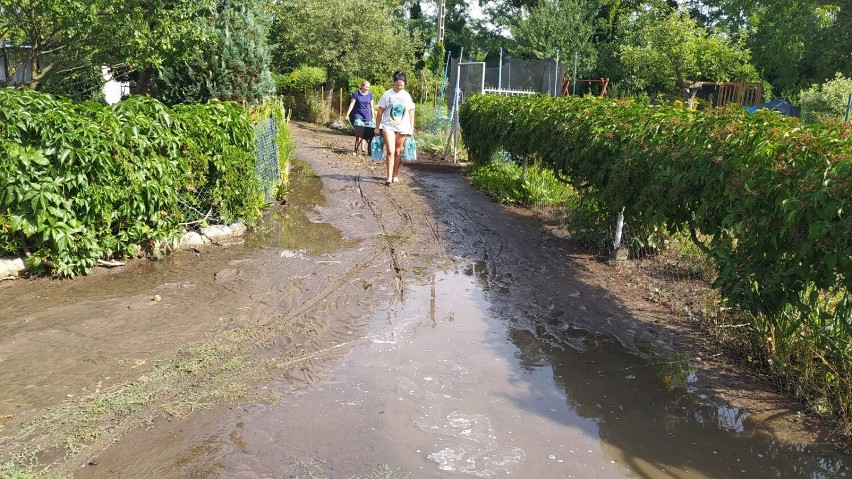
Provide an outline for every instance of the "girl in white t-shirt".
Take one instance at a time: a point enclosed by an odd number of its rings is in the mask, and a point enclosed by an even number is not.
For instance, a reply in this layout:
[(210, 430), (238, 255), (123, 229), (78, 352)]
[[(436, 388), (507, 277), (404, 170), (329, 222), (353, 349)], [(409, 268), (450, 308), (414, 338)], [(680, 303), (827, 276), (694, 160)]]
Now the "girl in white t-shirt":
[(394, 72), (393, 77), (393, 87), (385, 92), (379, 101), (377, 115), (378, 121), (374, 134), (382, 133), (384, 139), (387, 174), (386, 185), (400, 182), (398, 177), (401, 160), (401, 154), (406, 136), (413, 136), (414, 130), (414, 103), (409, 93), (405, 91), (406, 75), (401, 72)]

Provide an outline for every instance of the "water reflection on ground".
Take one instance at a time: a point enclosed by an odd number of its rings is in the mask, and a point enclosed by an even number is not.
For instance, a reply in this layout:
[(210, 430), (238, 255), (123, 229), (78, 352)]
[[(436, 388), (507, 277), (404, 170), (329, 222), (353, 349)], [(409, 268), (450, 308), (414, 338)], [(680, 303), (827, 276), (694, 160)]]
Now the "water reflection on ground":
[(849, 476), (849, 459), (830, 450), (793, 444), (768, 436), (743, 410), (698, 396), (689, 389), (697, 374), (685, 361), (652, 366), (613, 343), (581, 332), (565, 337), (563, 342), (542, 342), (519, 321), (509, 324), (500, 317), (499, 291), (489, 295), (484, 265), (472, 263), (452, 272), (438, 274), (410, 288), (405, 301), (379, 313), (365, 348), (356, 349), (336, 371), (332, 382), (270, 407), (258, 408), (241, 425), (242, 447), (227, 456), (225, 472), (230, 478), (250, 473), (295, 477), (347, 477), (367, 473), (379, 466), (410, 473), (412, 477), (444, 477), (458, 475), (481, 477), (704, 477), (711, 478), (744, 477), (824, 478)]
[(246, 244), (250, 247), (268, 247), (283, 248), (282, 255), (286, 257), (292, 257), (304, 254), (315, 255), (335, 252), (351, 246), (354, 242), (346, 240), (338, 229), (327, 223), (314, 219), (316, 206), (324, 204), (323, 183), (305, 162), (294, 161), (291, 171), (291, 190), (287, 196), (286, 205), (277, 205), (267, 210), (265, 219), (247, 238)]

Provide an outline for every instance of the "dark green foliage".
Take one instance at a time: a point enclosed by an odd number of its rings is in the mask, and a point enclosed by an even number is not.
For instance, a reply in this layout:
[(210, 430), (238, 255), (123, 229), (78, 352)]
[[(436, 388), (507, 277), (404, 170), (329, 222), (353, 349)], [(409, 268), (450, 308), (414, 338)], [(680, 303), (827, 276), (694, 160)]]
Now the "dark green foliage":
[(650, 107), (633, 102), (588, 98), (535, 98), (476, 97), (465, 103), (461, 111), (464, 141), (474, 162), (486, 161), (498, 147), (518, 156), (534, 153), (562, 175), (593, 187), (602, 204), (613, 210), (625, 206), (628, 216), (636, 220), (675, 224), (689, 223), (715, 238), (712, 247), (720, 268), (719, 282), (729, 297), (736, 297), (756, 312), (771, 313), (786, 304), (795, 303), (799, 293), (812, 284), (825, 289), (841, 281), (847, 288), (852, 286), (852, 258), (839, 252), (852, 251), (852, 217), (845, 214), (843, 205), (852, 204), (852, 144), (849, 125), (803, 127), (794, 119), (763, 111), (750, 115), (739, 109), (723, 109), (702, 113), (674, 106)]
[(160, 72), (158, 83), (159, 96), (168, 104), (187, 103), (203, 103), (210, 99), (257, 102), (273, 94), (275, 88), (269, 68), (270, 60), (270, 48), (267, 42), (268, 26), (261, 15), (262, 4), (256, 0), (223, 0), (208, 27), (210, 41), (202, 45), (193, 56), (186, 60), (179, 59), (168, 60)]
[(77, 67), (61, 76), (53, 76), (49, 77), (39, 84), (38, 92), (67, 96), (76, 102), (91, 101), (104, 102), (104, 97), (102, 89), (104, 84), (104, 79), (100, 67), (90, 65)]
[[(215, 102), (204, 106), (182, 107), (173, 111), (150, 97), (135, 96), (110, 108), (93, 102), (79, 104), (34, 92), (0, 89), (0, 204), (0, 254), (27, 255), (27, 264), (34, 269), (48, 268), (54, 275), (71, 276), (88, 272), (102, 256), (119, 257), (154, 244), (179, 232), (180, 223), (200, 218), (186, 216), (187, 209), (208, 213), (225, 221), (243, 220), (250, 223), (258, 218), (262, 203), (254, 167), (254, 139), (249, 121), (238, 105)], [(208, 193), (202, 197), (194, 193), (202, 188)]]
[(571, 186), (557, 180), (550, 169), (542, 167), (534, 162), (530, 162), (524, 173), (523, 166), (507, 160), (498, 154), (496, 159), (485, 165), (472, 165), (468, 172), (472, 184), (500, 202), (528, 206), (573, 205), (577, 200), (577, 194)]
[[(754, 326), (760, 352), (796, 371), (803, 370), (788, 362), (800, 354), (820, 354), (818, 362), (807, 361), (808, 375), (817, 374), (817, 395), (852, 397), (852, 374), (849, 370), (852, 338), (852, 218), (847, 210), (852, 201), (852, 127), (846, 123), (803, 125), (797, 120), (764, 110), (749, 114), (739, 107), (698, 112), (675, 106), (649, 106), (631, 101), (594, 98), (503, 97), (475, 96), (463, 104), (460, 115), (464, 141), (472, 161), (484, 164), (498, 148), (518, 157), (534, 154), (559, 175), (580, 184), (604, 211), (617, 211), (624, 207), (626, 220), (630, 225), (665, 230), (687, 227), (709, 239), (703, 246), (715, 262), (718, 274), (714, 284), (732, 306), (756, 319)], [(845, 418), (852, 419), (852, 407), (847, 400), (830, 405)]]

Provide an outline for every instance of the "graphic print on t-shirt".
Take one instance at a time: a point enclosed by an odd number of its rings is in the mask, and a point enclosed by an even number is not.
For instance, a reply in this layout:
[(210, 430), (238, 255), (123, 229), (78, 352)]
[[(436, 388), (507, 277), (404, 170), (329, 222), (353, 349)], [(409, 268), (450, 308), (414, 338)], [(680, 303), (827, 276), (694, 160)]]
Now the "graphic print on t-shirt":
[(405, 112), (405, 108), (403, 103), (393, 103), (390, 108), (390, 118), (394, 123), (400, 124), (404, 116)]

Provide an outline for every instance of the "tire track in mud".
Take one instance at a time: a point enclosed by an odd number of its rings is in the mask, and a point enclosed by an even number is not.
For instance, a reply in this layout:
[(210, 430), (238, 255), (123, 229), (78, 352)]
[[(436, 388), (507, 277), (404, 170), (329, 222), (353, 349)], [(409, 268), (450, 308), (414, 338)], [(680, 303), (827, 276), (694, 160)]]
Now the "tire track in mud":
[[(78, 437), (80, 425), (71, 420), (59, 424), (48, 420), (45, 425), (38, 419), (25, 427), (22, 433), (14, 437), (4, 437), (0, 443), (0, 460), (6, 460), (23, 452), (40, 453), (49, 460), (46, 465), (53, 474), (63, 475), (71, 474), (134, 429), (155, 418), (168, 417), (168, 405), (181, 403), (182, 398), (200, 397), (216, 403), (222, 399), (210, 393), (218, 381), (240, 381), (239, 377), (232, 377), (219, 371), (230, 361), (246, 357), (256, 357), (278, 338), (292, 334), (292, 326), (351, 281), (356, 275), (377, 263), (383, 254), (377, 248), (362, 260), (321, 290), (284, 315), (271, 314), (247, 327), (252, 333), (247, 341), (205, 365), (203, 369), (180, 373), (163, 379), (156, 386), (153, 379), (145, 392), (144, 403), (124, 405), (122, 409), (110, 410), (105, 414), (87, 418), (85, 431), (93, 431), (94, 437)], [(313, 351), (297, 348), (292, 352), (301, 354), (276, 360), (275, 368), (282, 377), (293, 382), (312, 382), (313, 376), (303, 369), (304, 377), (298, 377), (288, 372), (306, 361), (315, 361), (326, 355), (343, 351), (362, 339), (361, 338)], [(129, 381), (82, 398), (79, 404), (67, 402), (50, 412), (59, 414), (66, 412), (71, 417), (79, 413), (78, 409), (100, 405), (123, 393), (140, 387), (139, 381)], [(183, 348), (174, 353), (176, 363), (164, 365), (177, 367), (187, 350)], [(64, 445), (69, 437), (78, 440), (76, 450), (67, 450)], [(203, 348), (212, 341), (203, 340)]]
[[(458, 219), (449, 217), (448, 221), (457, 224), (462, 224), (474, 226), (472, 231), (482, 245), (482, 259), (492, 271), (488, 280), (493, 281), (497, 279), (494, 270), (495, 263), (500, 259), (505, 248), (505, 240), (494, 232), (487, 224), (482, 223), (483, 215), (474, 215), (465, 209), (462, 204), (452, 198), (448, 198), (443, 202), (439, 191), (421, 179), (412, 177), (414, 182), (418, 184), (420, 188), (429, 193), (433, 201), (440, 204), (441, 209), (461, 218)], [(441, 236), (438, 222), (432, 217), (427, 218), (432, 221), (429, 226), (433, 235), (442, 246), (444, 250), (448, 250)], [(465, 240), (462, 247), (466, 249), (475, 249), (475, 241)], [(487, 237), (483, 232), (485, 231), (493, 233)], [(496, 248), (491, 244), (496, 242)]]
[(392, 241), (390, 239), (391, 235), (383, 219), (382, 210), (370, 198), (364, 191), (361, 185), (361, 175), (355, 177), (355, 184), (360, 196), (364, 202), (369, 208), (373, 216), (379, 224), (382, 231), (386, 238), (389, 238), (386, 245), (389, 254), (389, 258), (393, 272), (395, 291), (398, 298), (401, 299), (404, 297), (404, 285), (402, 273), (402, 267), (400, 263), (398, 252)]
[[(493, 299), (501, 305), (491, 309), (494, 314), (527, 330), (546, 342), (556, 345), (565, 334), (564, 326), (569, 323), (552, 317), (556, 309), (547, 307), (550, 302), (535, 288), (531, 289), (525, 285), (535, 284), (535, 278), (550, 271), (561, 272), (563, 267), (555, 264), (546, 269), (547, 262), (537, 261), (540, 251), (532, 252), (530, 261), (523, 252), (524, 248), (538, 249), (544, 247), (538, 240), (522, 244), (519, 249), (513, 247), (503, 235), (490, 222), (494, 217), (486, 211), (467, 209), (455, 196), (444, 194), (439, 176), (426, 173), (418, 177), (417, 183), (427, 191), (436, 205), (436, 216), (454, 226), (459, 225), (463, 228), (452, 241), (455, 252), (466, 256), (473, 261), (481, 260), (485, 267), (485, 280), (492, 286), (505, 291)], [(570, 326), (594, 332), (593, 328), (585, 329), (574, 323)], [(461, 181), (457, 175), (447, 181)], [(449, 188), (454, 192), (458, 188)]]
[[(403, 220), (403, 226), (395, 230), (391, 230), (384, 218), (383, 210), (364, 189), (361, 181), (365, 173), (364, 168), (359, 168), (361, 173), (354, 175), (354, 184), (362, 200), (368, 207), (380, 227), (385, 240), (385, 247), (388, 252), (389, 260), (394, 276), (394, 287), (397, 298), (401, 300), (405, 293), (402, 263), (399, 256), (399, 252), (394, 243), (396, 237), (405, 237), (403, 231), (405, 226), (409, 226), (413, 234), (414, 230), (410, 216), (405, 213), (403, 208), (394, 201), (391, 194), (383, 195), (392, 205), (394, 210)], [(308, 137), (314, 148), (326, 148), (349, 160), (348, 150), (337, 151), (331, 143), (319, 141), (312, 137)], [(316, 127), (301, 127), (316, 134)]]
[[(406, 269), (400, 249), (396, 245), (396, 241), (408, 241), (419, 242), (424, 240), (437, 245), (441, 258), (447, 258), (446, 246), (443, 242), (438, 224), (429, 214), (416, 214), (418, 222), (406, 208), (409, 206), (419, 204), (420, 199), (415, 199), (411, 188), (405, 185), (400, 185), (384, 189), (386, 194), (379, 196), (388, 203), (392, 210), (401, 220), (401, 224), (390, 226), (385, 219), (386, 211), (375, 202), (361, 184), (361, 176), (357, 176), (356, 181), (356, 186), (363, 201), (370, 209), (387, 240), (386, 245), (389, 255), (389, 260), (394, 273), (394, 277), (397, 300), (403, 300), (405, 295), (405, 274)], [(422, 230), (419, 226), (421, 222), (425, 224), (425, 228), (430, 234), (424, 238), (417, 237)], [(412, 177), (404, 176), (407, 182), (419, 183)], [(398, 195), (406, 195), (405, 200)]]
[[(73, 400), (66, 400), (52, 412), (56, 418), (63, 414), (74, 415), (79, 410), (100, 402), (107, 402), (130, 390), (144, 390), (144, 401), (123, 406), (98, 415), (88, 416), (85, 426), (72, 421), (50, 424), (38, 419), (26, 426), (23, 433), (0, 440), (0, 459), (9, 457), (24, 447), (28, 451), (40, 451), (39, 458), (53, 474), (70, 474), (119, 441), (126, 435), (143, 424), (169, 417), (182, 418), (167, 410), (174, 404), (187, 406), (190, 415), (194, 410), (194, 402), (220, 403), (224, 400), (211, 392), (221, 382), (242, 383), (239, 377), (218, 371), (234, 360), (259, 357), (282, 336), (286, 345), (274, 347), (275, 373), (292, 385), (311, 383), (316, 378), (308, 364), (340, 354), (364, 339), (359, 337), (328, 346), (328, 336), (335, 336), (335, 331), (325, 331), (325, 345), (318, 339), (311, 341), (307, 334), (301, 335), (301, 340), (291, 339), (301, 333), (292, 331), (293, 326), (312, 327), (311, 314), (317, 315), (318, 306), (336, 295), (362, 271), (378, 265), (383, 257), (387, 257), (392, 267), (395, 293), (394, 301), (402, 301), (405, 291), (405, 253), (397, 246), (399, 241), (418, 240), (418, 223), (405, 206), (419, 203), (405, 184), (393, 189), (362, 187), (362, 173), (353, 177), (357, 191), (385, 236), (382, 242), (354, 266), (326, 285), (322, 290), (306, 299), (286, 314), (276, 314), (275, 308), (260, 301), (254, 302), (267, 309), (248, 326), (238, 325), (228, 331), (246, 328), (251, 332), (248, 341), (237, 344), (199, 369), (178, 372), (173, 375), (144, 382), (130, 380)], [(177, 367), (182, 361), (193, 358), (189, 346), (214, 347), (216, 339), (207, 338), (165, 354), (169, 357), (158, 364), (162, 368)], [(426, 240), (443, 247), (437, 223), (433, 220), (425, 225), (429, 233)], [(79, 434), (78, 430), (96, 431), (89, 436), (75, 439), (73, 450), (67, 449), (68, 437)], [(219, 286), (237, 293), (233, 288), (220, 284)], [(256, 383), (260, 378), (252, 378), (249, 383)], [(152, 376), (161, 370), (148, 371)], [(424, 219), (429, 216), (420, 214), (417, 218)], [(39, 412), (38, 417), (49, 417)]]

